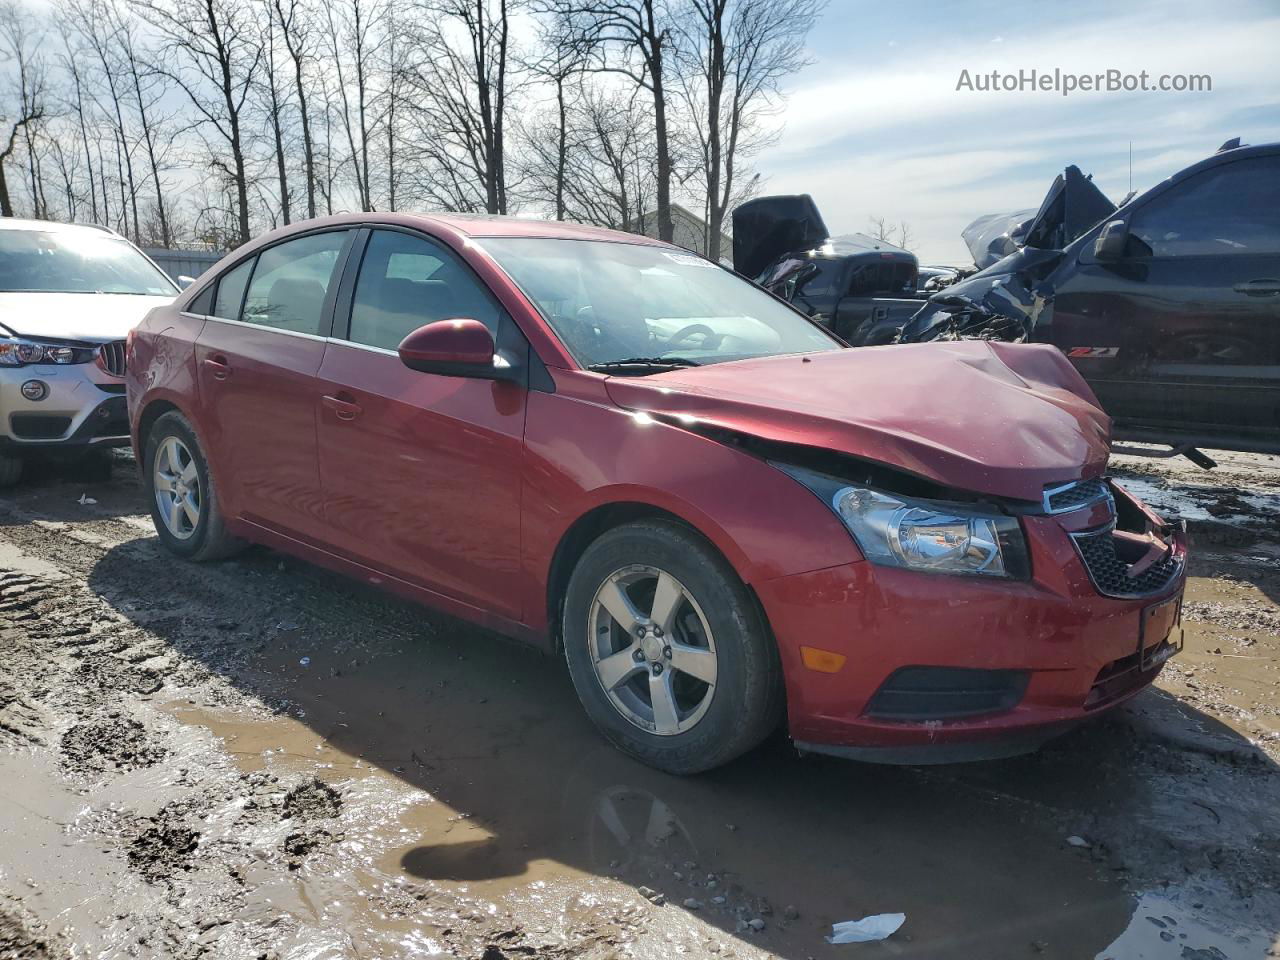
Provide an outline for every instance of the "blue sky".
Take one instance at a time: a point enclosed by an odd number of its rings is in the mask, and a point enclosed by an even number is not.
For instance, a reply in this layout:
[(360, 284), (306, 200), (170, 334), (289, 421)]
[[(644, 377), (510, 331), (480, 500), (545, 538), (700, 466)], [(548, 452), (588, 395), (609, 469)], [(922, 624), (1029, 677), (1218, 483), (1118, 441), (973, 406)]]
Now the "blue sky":
[[(814, 63), (792, 81), (777, 122), (784, 124), (782, 138), (755, 160), (767, 193), (811, 192), (833, 234), (867, 230), (871, 215), (909, 223), (921, 262), (967, 263), (959, 231), (977, 215), (1037, 206), (1054, 175), (1069, 163), (1078, 164), (1117, 203), (1129, 189), (1129, 143), (1133, 144), (1133, 186), (1140, 191), (1210, 153), (1231, 136), (1252, 143), (1280, 140), (1280, 4), (1273, 2), (1151, 2), (997, 3), (984, 0), (900, 4), (833, 0), (809, 40)], [(1211, 75), (1212, 91), (1180, 93), (1041, 92), (987, 93), (955, 90), (960, 73), (1055, 69), (1087, 75), (1112, 68), (1130, 73)]]

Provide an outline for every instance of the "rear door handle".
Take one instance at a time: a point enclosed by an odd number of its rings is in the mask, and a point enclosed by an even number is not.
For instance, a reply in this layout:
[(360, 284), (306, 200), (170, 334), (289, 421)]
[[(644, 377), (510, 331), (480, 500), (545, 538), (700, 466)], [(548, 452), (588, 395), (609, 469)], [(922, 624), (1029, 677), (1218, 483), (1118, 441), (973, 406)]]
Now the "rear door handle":
[(1267, 279), (1257, 279), (1240, 283), (1234, 286), (1235, 291), (1251, 296), (1267, 296), (1280, 294), (1280, 279), (1265, 278)]
[(333, 411), (339, 420), (352, 421), (362, 413), (362, 409), (357, 403), (334, 396), (325, 395), (321, 398), (324, 406)]
[(210, 357), (203, 360), (204, 364), (211, 372), (214, 379), (219, 380), (226, 380), (231, 372), (230, 366), (226, 363), (225, 358), (217, 357)]

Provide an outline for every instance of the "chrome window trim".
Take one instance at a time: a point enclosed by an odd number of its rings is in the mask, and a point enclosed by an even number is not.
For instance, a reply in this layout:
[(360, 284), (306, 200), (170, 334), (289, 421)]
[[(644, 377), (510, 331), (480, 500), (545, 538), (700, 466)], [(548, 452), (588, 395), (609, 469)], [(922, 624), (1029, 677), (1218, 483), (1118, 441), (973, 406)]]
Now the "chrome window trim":
[(230, 324), (247, 328), (269, 332), (321, 342), (327, 342), (330, 338), (323, 336), (267, 326), (262, 324), (257, 324), (245, 321), (211, 316), (205, 316), (205, 320), (221, 323)]
[(375, 353), (399, 358), (398, 351), (361, 343), (341, 338), (329, 337), (325, 340), (329, 343), (351, 347)]

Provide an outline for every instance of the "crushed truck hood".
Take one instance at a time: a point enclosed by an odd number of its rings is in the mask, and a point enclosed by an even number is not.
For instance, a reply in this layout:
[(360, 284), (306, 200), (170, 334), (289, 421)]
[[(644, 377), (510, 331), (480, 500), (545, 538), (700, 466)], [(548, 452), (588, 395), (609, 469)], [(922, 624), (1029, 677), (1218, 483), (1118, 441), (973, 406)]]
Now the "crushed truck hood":
[(818, 447), (885, 464), (956, 489), (1037, 502), (1046, 486), (1101, 475), (1108, 457), (1110, 422), (1084, 381), (1056, 347), (971, 341), (875, 347), (739, 361), (671, 371), (642, 378), (611, 378), (606, 384), (611, 399), (625, 409), (653, 414), (680, 423), (726, 429), (772, 441)]
[(151, 309), (171, 302), (173, 297), (124, 294), (82, 294), (27, 292), (0, 292), (0, 332), (31, 338), (46, 337), (61, 340), (78, 340), (97, 342), (122, 339)]
[(1077, 166), (1071, 165), (1055, 178), (1038, 209), (986, 215), (970, 223), (961, 233), (978, 269), (984, 270), (1025, 245), (1042, 249), (1062, 249), (1099, 221), (1115, 212), (1117, 208)]

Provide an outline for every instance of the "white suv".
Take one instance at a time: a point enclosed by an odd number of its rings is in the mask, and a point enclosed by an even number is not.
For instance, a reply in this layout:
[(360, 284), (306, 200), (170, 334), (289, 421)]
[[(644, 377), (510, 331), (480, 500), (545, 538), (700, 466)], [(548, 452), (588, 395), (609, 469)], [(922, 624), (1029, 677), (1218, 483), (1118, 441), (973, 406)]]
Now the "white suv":
[(157, 265), (126, 240), (106, 228), (0, 217), (0, 486), (12, 484), (20, 477), (24, 458), (31, 454), (80, 453), (103, 447), (123, 446), (129, 443), (124, 381), (126, 336), (151, 308), (170, 302), (179, 289)]

